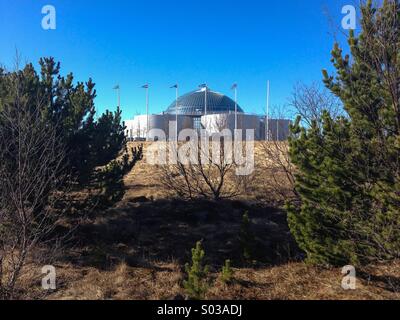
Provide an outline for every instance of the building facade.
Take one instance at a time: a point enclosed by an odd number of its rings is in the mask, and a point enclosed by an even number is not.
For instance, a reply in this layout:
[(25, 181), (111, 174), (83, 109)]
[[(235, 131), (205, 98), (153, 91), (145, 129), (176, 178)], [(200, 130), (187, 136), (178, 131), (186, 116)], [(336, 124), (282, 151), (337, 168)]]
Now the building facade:
[[(283, 119), (268, 119), (268, 127), (266, 124), (266, 116), (262, 116), (246, 114), (240, 106), (227, 96), (205, 87), (186, 94), (180, 97), (170, 105), (164, 113), (155, 115), (141, 115), (135, 116), (133, 120), (129, 120), (125, 121), (127, 138), (130, 140), (148, 140), (152, 141), (162, 139), (171, 139), (176, 137), (176, 116), (178, 120), (178, 133), (186, 129), (193, 129), (198, 131), (202, 129), (206, 130), (209, 135), (218, 133), (225, 129), (229, 129), (233, 133), (235, 128), (243, 130), (243, 139), (246, 139), (246, 130), (253, 130), (254, 134), (254, 140), (267, 140), (267, 136), (271, 140), (277, 140), (281, 141), (286, 140), (289, 134), (289, 128), (291, 121)], [(186, 138), (182, 135), (179, 139), (183, 140)], [(269, 134), (267, 134), (267, 126), (269, 130)]]

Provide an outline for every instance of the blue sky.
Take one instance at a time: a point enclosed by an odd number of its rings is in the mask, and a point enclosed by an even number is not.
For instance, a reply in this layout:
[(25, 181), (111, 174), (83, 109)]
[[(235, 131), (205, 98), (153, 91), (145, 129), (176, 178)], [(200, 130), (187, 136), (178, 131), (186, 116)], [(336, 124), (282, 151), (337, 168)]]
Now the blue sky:
[[(99, 112), (116, 108), (116, 93), (112, 89), (118, 82), (121, 87), (121, 102), (125, 120), (145, 111), (145, 95), (141, 85), (150, 82), (150, 110), (155, 113), (161, 112), (174, 100), (175, 92), (168, 87), (179, 82), (181, 94), (192, 90), (205, 81), (212, 89), (232, 96), (231, 83), (238, 82), (238, 102), (247, 112), (263, 113), (265, 109), (266, 93), (266, 81), (271, 79), (271, 100), (272, 108), (285, 105), (296, 82), (321, 82), (321, 69), (331, 70), (330, 54), (335, 38), (342, 42), (340, 27), (342, 17), (341, 10), (344, 5), (351, 4), (354, 0), (290, 0), (282, 1), (204, 0), (200, 1), (184, 0), (142, 0), (86, 0), (82, 1), (64, 0), (0, 0), (0, 63), (8, 67), (12, 66), (17, 48), (23, 60), (36, 63), (41, 56), (53, 56), (61, 63), (63, 75), (72, 71), (78, 81), (85, 81), (91, 76), (96, 84), (98, 94), (96, 105)], [(55, 6), (57, 13), (57, 30), (46, 30), (41, 27), (42, 7), (48, 4)]]

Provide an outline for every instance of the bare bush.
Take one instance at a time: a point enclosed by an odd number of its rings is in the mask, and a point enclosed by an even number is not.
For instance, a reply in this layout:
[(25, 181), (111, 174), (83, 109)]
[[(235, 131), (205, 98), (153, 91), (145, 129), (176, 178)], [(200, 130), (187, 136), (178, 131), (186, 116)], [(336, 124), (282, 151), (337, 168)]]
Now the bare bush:
[[(7, 84), (12, 96), (11, 101), (0, 101), (0, 298), (7, 299), (15, 298), (17, 282), (24, 266), (32, 253), (33, 249), (45, 244), (55, 243), (54, 232), (59, 216), (56, 212), (55, 207), (63, 194), (60, 187), (65, 185), (65, 175), (63, 175), (65, 153), (54, 126), (43, 120), (42, 107), (42, 101), (38, 98), (34, 104), (26, 99), (23, 93), (24, 88), (17, 73)], [(35, 251), (35, 255), (40, 250)]]
[(315, 83), (308, 85), (301, 83), (297, 83), (294, 87), (292, 95), (289, 101), (289, 106), (291, 106), (297, 114), (301, 116), (303, 122), (305, 122), (309, 127), (314, 119), (319, 125), (322, 120), (322, 115), (324, 110), (328, 111), (334, 119), (343, 114), (343, 108), (339, 99), (326, 89)]
[(289, 147), (287, 141), (263, 141), (261, 144), (261, 149), (264, 158), (263, 167), (263, 186), (266, 196), (269, 200), (279, 202), (292, 201), (298, 198), (295, 189), (294, 167), (290, 160), (289, 153)]
[(189, 154), (183, 154), (175, 151), (176, 157), (176, 164), (167, 164), (160, 167), (162, 184), (176, 196), (185, 199), (193, 199), (200, 198), (217, 200), (233, 198), (238, 196), (245, 191), (249, 176), (237, 175), (238, 164), (232, 158), (232, 141), (216, 141), (204, 143), (197, 141), (190, 144), (192, 149), (187, 152), (192, 152), (191, 161), (185, 161)]

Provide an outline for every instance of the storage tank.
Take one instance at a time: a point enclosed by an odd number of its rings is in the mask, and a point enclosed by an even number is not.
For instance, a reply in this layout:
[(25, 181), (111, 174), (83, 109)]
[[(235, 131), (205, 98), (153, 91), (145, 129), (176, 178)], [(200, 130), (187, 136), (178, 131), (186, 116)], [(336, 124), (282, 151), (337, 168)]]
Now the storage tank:
[[(215, 114), (203, 116), (201, 119), (202, 125), (207, 131), (210, 135), (220, 132), (225, 129), (229, 129), (233, 134), (235, 127), (235, 113), (226, 113), (224, 114)], [(245, 140), (246, 138), (246, 130), (254, 130), (254, 140), (261, 140), (260, 119), (258, 116), (244, 114), (241, 113), (237, 115), (237, 129), (242, 129), (242, 139)]]
[[(170, 135), (174, 137), (175, 135), (175, 123), (176, 119), (175, 116), (164, 114), (160, 115), (149, 115), (149, 140), (158, 140), (164, 138), (162, 132), (164, 133), (166, 139), (169, 139)], [(147, 133), (147, 115), (138, 115), (132, 120), (125, 121), (126, 129), (126, 135), (129, 140), (142, 140), (146, 139)], [(185, 129), (192, 128), (192, 118), (187, 116), (178, 116), (178, 132)]]

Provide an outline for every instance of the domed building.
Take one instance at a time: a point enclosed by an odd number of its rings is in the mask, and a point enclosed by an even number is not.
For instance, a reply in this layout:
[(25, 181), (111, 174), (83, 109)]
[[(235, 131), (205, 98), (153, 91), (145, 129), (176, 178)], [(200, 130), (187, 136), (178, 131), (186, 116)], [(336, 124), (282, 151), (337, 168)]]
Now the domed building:
[[(178, 107), (177, 111), (178, 115), (185, 115), (200, 116), (206, 114), (231, 113), (235, 113), (235, 102), (230, 98), (220, 93), (215, 92), (208, 88), (202, 88), (202, 89), (190, 92), (178, 98)], [(168, 108), (165, 113), (172, 114), (176, 114), (176, 101), (174, 101)], [(237, 107), (238, 113), (245, 113), (240, 107), (239, 104)]]
[[(229, 97), (225, 95), (212, 90), (206, 86), (196, 90), (192, 91), (178, 98), (178, 101), (173, 101), (163, 114), (153, 115), (141, 115), (137, 116), (132, 120), (125, 121), (126, 128), (126, 134), (129, 140), (142, 140), (147, 139), (151, 141), (159, 139), (170, 139), (172, 134), (175, 138), (176, 127), (175, 129), (176, 117), (178, 120), (178, 133), (185, 129), (192, 129), (197, 130), (204, 129), (211, 134), (217, 133), (224, 129), (229, 129), (233, 132), (235, 128), (243, 130), (243, 137), (246, 138), (246, 130), (253, 130), (255, 140), (264, 140), (266, 136), (266, 117), (254, 115), (246, 114), (242, 108)], [(289, 133), (289, 120), (274, 119), (269, 119), (270, 137), (271, 139), (285, 140)], [(161, 132), (166, 133), (163, 137)], [(185, 139), (183, 136), (179, 139)]]
[(193, 129), (201, 129), (201, 118), (206, 115), (225, 114), (234, 114), (236, 109), (237, 109), (238, 114), (244, 114), (244, 112), (239, 105), (235, 105), (235, 101), (223, 94), (213, 91), (207, 87), (206, 87), (190, 92), (178, 98), (178, 104), (174, 101), (165, 112), (165, 114), (174, 115), (177, 113), (180, 116), (187, 116), (193, 118)]

